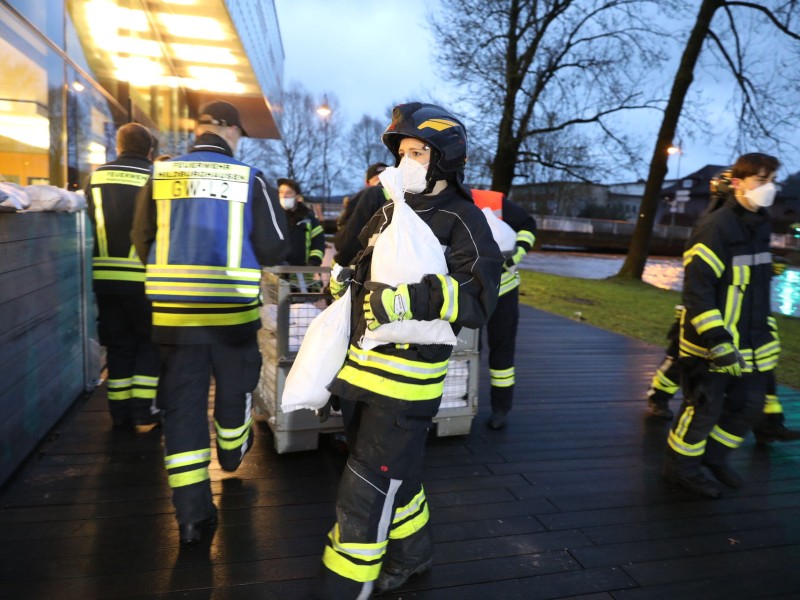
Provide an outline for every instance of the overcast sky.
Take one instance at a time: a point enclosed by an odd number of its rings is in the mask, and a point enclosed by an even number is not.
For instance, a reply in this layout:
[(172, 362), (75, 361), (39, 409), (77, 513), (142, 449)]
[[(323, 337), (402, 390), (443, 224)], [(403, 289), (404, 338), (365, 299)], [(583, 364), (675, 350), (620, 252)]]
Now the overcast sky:
[[(381, 119), (386, 118), (387, 109), (399, 102), (437, 98), (443, 103), (455, 96), (454, 89), (434, 64), (432, 36), (425, 24), (429, 6), (436, 4), (436, 0), (405, 0), (386, 2), (366, 0), (275, 0), (285, 53), (285, 85), (296, 81), (313, 94), (334, 93), (338, 99), (346, 124), (353, 124), (365, 114)], [(714, 140), (684, 141), (683, 155), (669, 158), (669, 177), (674, 177), (680, 165), (680, 175), (686, 175), (708, 164), (727, 164), (733, 157), (729, 156), (730, 149), (722, 146), (718, 134)], [(716, 131), (731, 129), (733, 122), (724, 104), (731, 95), (731, 88), (708, 75), (697, 73), (691, 92), (703, 94), (711, 102), (703, 112)], [(660, 123), (660, 114), (653, 111), (648, 117), (635, 117), (635, 128), (653, 141), (646, 145), (650, 153)], [(800, 165), (782, 156), (786, 168), (781, 173), (798, 171)]]

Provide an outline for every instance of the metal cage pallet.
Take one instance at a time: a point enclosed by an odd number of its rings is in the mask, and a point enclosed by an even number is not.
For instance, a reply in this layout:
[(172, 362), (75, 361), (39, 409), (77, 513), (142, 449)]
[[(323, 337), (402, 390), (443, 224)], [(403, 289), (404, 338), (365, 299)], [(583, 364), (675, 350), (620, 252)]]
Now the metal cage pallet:
[[(285, 413), (281, 410), (280, 402), (285, 382), (308, 325), (331, 301), (330, 295), (322, 291), (330, 270), (323, 267), (273, 267), (264, 269), (261, 283), (263, 303), (261, 314), (263, 327), (259, 332), (259, 344), (263, 359), (261, 377), (254, 394), (256, 409), (264, 415), (274, 437), (274, 448), (279, 454), (318, 448), (319, 433), (332, 433), (344, 430), (341, 415), (335, 413), (323, 424), (311, 410), (301, 410)], [(469, 433), (478, 407), (478, 370), (480, 365), (477, 330), (462, 329), (449, 364), (441, 407), (434, 420), (437, 436), (465, 435)]]

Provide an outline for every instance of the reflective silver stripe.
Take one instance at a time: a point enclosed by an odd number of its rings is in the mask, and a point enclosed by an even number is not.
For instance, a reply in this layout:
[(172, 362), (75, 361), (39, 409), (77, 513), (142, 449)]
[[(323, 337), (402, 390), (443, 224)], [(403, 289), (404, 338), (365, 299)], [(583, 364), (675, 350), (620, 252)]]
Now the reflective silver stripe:
[(145, 267), (138, 258), (107, 257), (94, 257), (92, 262), (96, 265), (101, 266), (107, 265), (114, 266), (137, 266), (143, 268)]
[(458, 300), (457, 291), (454, 286), (454, 280), (450, 277), (445, 275), (440, 278), (442, 282), (446, 287), (446, 297), (448, 301), (445, 312), (441, 317), (441, 319), (449, 322), (453, 317), (454, 313), (457, 309)]
[(147, 385), (156, 386), (158, 383), (158, 377), (145, 376), (141, 375), (135, 375), (133, 378), (133, 385)]
[(442, 366), (435, 366), (428, 368), (417, 366), (404, 362), (393, 360), (386, 356), (367, 351), (363, 351), (351, 346), (348, 352), (348, 357), (361, 364), (372, 363), (394, 369), (398, 371), (413, 373), (420, 375), (427, 375), (433, 377), (446, 374), (447, 368), (447, 362)]
[(162, 293), (167, 291), (176, 292), (182, 292), (184, 295), (196, 293), (226, 295), (230, 295), (231, 293), (249, 296), (253, 296), (253, 290), (258, 290), (259, 286), (255, 283), (251, 285), (241, 284), (211, 284), (197, 285), (168, 282), (159, 282), (147, 281), (146, 288), (148, 293)]
[(195, 451), (193, 451), (172, 455), (165, 457), (165, 464), (167, 469), (205, 461), (211, 459), (211, 448)]
[(738, 448), (744, 440), (744, 438), (726, 432), (717, 425), (716, 424), (708, 436), (730, 448)]
[(242, 248), (243, 244), (244, 212), (245, 204), (234, 202), (229, 203), (228, 218), (228, 249), (227, 266), (230, 268), (236, 268), (241, 266)]
[(772, 262), (772, 254), (769, 252), (762, 252), (754, 255), (753, 260), (753, 265), (769, 264), (773, 263)]
[(732, 266), (749, 266), (765, 264), (772, 264), (772, 255), (768, 251), (755, 254), (750, 254), (734, 256), (732, 259)]
[(220, 437), (228, 439), (234, 439), (242, 436), (251, 427), (253, 420), (250, 416), (242, 426), (234, 429), (228, 429), (221, 427), (215, 419), (215, 429)]
[(231, 268), (221, 267), (217, 268), (205, 267), (196, 268), (189, 266), (164, 266), (148, 265), (147, 269), (148, 275), (157, 276), (185, 275), (198, 277), (205, 276), (245, 279), (249, 279), (255, 281), (260, 281), (261, 273), (259, 269), (235, 268)]
[(269, 195), (267, 189), (265, 182), (258, 176), (254, 177), (258, 180), (261, 185), (271, 217), (272, 224), (280, 240), (284, 240), (285, 239), (282, 231), (278, 225), (275, 211)]
[(418, 511), (425, 500), (424, 491), (421, 491), (412, 501), (409, 505), (406, 506), (404, 510), (397, 510), (395, 513), (393, 522), (398, 522), (404, 520), (408, 516)]

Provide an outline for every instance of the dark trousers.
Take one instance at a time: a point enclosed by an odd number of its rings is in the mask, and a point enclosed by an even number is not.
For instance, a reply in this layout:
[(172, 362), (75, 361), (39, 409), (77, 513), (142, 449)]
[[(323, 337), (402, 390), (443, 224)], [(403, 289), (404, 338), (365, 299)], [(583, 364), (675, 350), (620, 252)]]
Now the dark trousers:
[(217, 458), (223, 470), (234, 471), (252, 444), (252, 404), (250, 392), (256, 387), (260, 376), (261, 356), (258, 347), (257, 338), (255, 333), (244, 342), (188, 345), (161, 345), (162, 367), (158, 393), (158, 404), (161, 409), (165, 444), (165, 460), (178, 521), (182, 523), (198, 522), (213, 513), (208, 466), (211, 459), (208, 408), (210, 379), (213, 374), (215, 382), (214, 422), (217, 433)]
[(708, 362), (703, 360), (687, 359), (681, 361), (681, 380), (684, 397), (679, 413), (669, 433), (669, 444), (678, 459), (702, 456), (704, 444), (710, 436), (731, 449), (738, 447), (746, 435), (762, 417), (769, 375), (756, 371), (736, 377), (708, 370)]
[(517, 331), (519, 319), (519, 288), (517, 287), (498, 298), (497, 305), (486, 326), (487, 338), (489, 349), (489, 362), (491, 385), (491, 393), (490, 398), (492, 411), (501, 412), (509, 412), (512, 407), (515, 381), (514, 360)]
[(151, 340), (151, 327), (152, 315), (150, 303), (143, 294), (96, 294), (98, 310), (98, 331), (100, 342), (107, 349), (108, 394), (110, 414), (115, 423), (132, 422), (137, 425), (151, 422), (154, 408), (160, 361), (158, 347)]
[[(388, 545), (387, 540), (399, 540), (421, 531), (427, 526), (429, 512), (421, 483), (421, 473), (425, 442), (435, 413), (425, 416), (410, 416), (398, 410), (340, 399), (350, 454), (340, 482), (336, 500), (337, 523), (329, 535), (329, 542), (323, 555), (323, 565), (314, 598), (344, 600), (367, 597), (384, 561), (392, 551), (402, 550), (402, 545)], [(403, 557), (390, 557), (401, 562)]]

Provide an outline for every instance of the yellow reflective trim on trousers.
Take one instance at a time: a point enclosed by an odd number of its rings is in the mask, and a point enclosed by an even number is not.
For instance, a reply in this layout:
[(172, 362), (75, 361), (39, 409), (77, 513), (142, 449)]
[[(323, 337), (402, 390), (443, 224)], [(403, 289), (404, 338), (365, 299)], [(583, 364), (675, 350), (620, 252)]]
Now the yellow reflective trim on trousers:
[(165, 456), (165, 467), (168, 469), (196, 464), (203, 462), (210, 461), (211, 457), (211, 449), (209, 448), (194, 450)]
[(326, 545), (323, 555), (323, 564), (333, 572), (345, 578), (362, 583), (375, 580), (379, 575), (388, 540), (372, 544), (350, 543), (342, 543), (339, 539), (338, 523), (328, 535), (331, 544)]
[(109, 379), (107, 383), (109, 389), (125, 387), (129, 387), (133, 384), (133, 380), (132, 376), (127, 378), (123, 378)]
[(338, 374), (339, 378), (357, 387), (373, 391), (382, 395), (400, 400), (413, 401), (436, 400), (443, 394), (444, 380), (430, 384), (416, 383), (406, 383), (392, 380), (383, 375), (379, 375), (359, 370), (352, 366), (346, 364)]
[(168, 482), (170, 487), (173, 488), (182, 487), (202, 482), (210, 479), (207, 466), (202, 468), (182, 473), (172, 474), (168, 476)]
[(426, 502), (419, 514), (398, 526), (391, 529), (389, 533), (389, 539), (403, 539), (421, 530), (429, 521), (429, 510), (427, 502)]
[(719, 279), (721, 277), (725, 269), (724, 264), (709, 247), (704, 244), (698, 243), (684, 253), (683, 263), (685, 268), (690, 263), (695, 256), (701, 259), (709, 265)]
[(140, 375), (134, 375), (133, 380), (132, 378), (133, 385), (143, 385), (156, 386), (158, 383), (159, 377)]
[(501, 370), (496, 370), (490, 369), (490, 375), (491, 385), (495, 387), (511, 387), (515, 385), (515, 367)]
[(744, 438), (732, 434), (722, 429), (717, 425), (715, 425), (710, 433), (709, 437), (729, 448), (736, 449), (744, 442)]
[(235, 428), (223, 428), (215, 419), (214, 424), (217, 435), (229, 439), (239, 437), (248, 431), (251, 427), (253, 420), (251, 416), (242, 426)]
[(157, 390), (152, 388), (134, 388), (131, 396), (138, 398), (152, 399), (156, 398)]
[(682, 455), (691, 457), (702, 456), (705, 450), (706, 440), (703, 440), (696, 444), (687, 444), (672, 431), (670, 431), (668, 437), (668, 445), (677, 453)]
[(258, 308), (240, 312), (221, 314), (189, 313), (165, 313), (157, 312), (158, 307), (158, 303), (153, 303), (153, 325), (160, 326), (190, 327), (193, 326), (214, 326), (235, 325), (247, 323), (260, 319)]
[(379, 369), (387, 372), (412, 378), (425, 379), (441, 377), (447, 374), (448, 360), (435, 363), (419, 362), (387, 355), (371, 350), (363, 350), (352, 345), (349, 349), (347, 358), (360, 365)]
[(118, 401), (129, 400), (132, 396), (132, 390), (114, 391), (109, 390), (107, 393), (107, 397), (109, 401)]
[(685, 436), (686, 432), (694, 414), (694, 406), (689, 406), (683, 413), (680, 418), (677, 426), (675, 430), (676, 435), (681, 439)]
[(244, 212), (245, 204), (238, 202), (230, 202), (228, 210), (228, 247), (227, 266), (233, 268), (240, 267), (242, 254), (244, 223)]
[(766, 394), (765, 404), (763, 411), (764, 414), (783, 414), (783, 409), (781, 404), (777, 395)]
[(248, 440), (249, 434), (249, 429), (247, 432), (239, 437), (234, 439), (230, 439), (224, 438), (217, 436), (217, 444), (221, 450), (232, 450), (240, 447)]
[(156, 248), (155, 263), (159, 265), (165, 265), (168, 263), (170, 240), (171, 210), (171, 200), (156, 200), (157, 214)]
[(715, 327), (723, 327), (724, 323), (720, 311), (717, 309), (712, 309), (701, 314), (691, 319), (691, 323), (699, 334), (706, 332)]
[(108, 245), (105, 221), (104, 217), (102, 193), (100, 188), (94, 187), (91, 191), (95, 209), (94, 211), (97, 240), (98, 255), (102, 257), (108, 256)]

